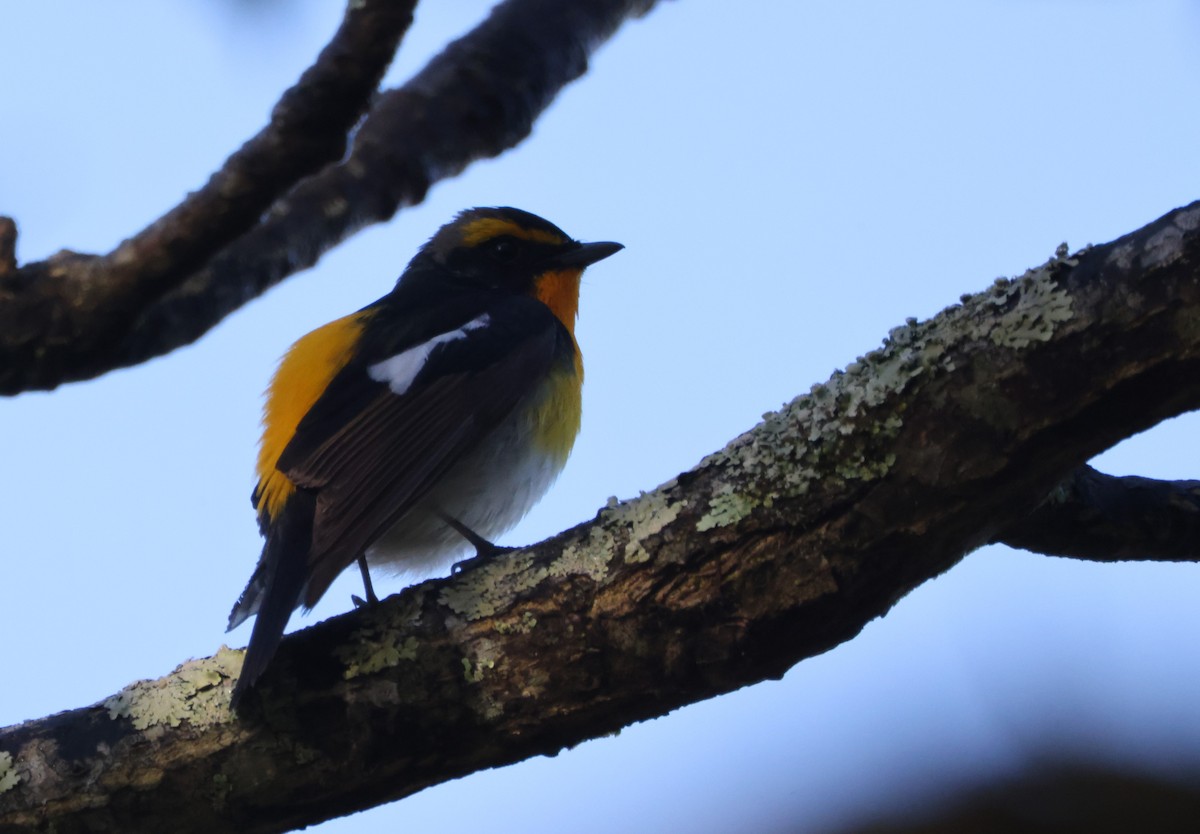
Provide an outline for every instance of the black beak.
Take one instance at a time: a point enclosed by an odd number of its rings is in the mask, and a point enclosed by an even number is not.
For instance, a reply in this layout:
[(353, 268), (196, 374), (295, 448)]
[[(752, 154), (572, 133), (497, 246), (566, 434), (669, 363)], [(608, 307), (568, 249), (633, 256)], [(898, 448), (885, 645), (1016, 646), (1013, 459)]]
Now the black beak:
[(571, 248), (547, 258), (546, 265), (551, 268), (586, 267), (612, 255), (624, 248), (622, 244), (611, 242), (578, 243)]

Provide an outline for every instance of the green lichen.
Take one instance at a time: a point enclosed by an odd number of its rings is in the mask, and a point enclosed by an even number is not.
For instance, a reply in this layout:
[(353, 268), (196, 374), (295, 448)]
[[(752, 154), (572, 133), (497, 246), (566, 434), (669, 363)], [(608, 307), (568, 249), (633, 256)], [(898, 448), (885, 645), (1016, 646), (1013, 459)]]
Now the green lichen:
[(1048, 265), (1031, 271), (1017, 281), (1009, 282), (1007, 286), (993, 288), (991, 302), (1008, 307), (999, 318), (980, 324), (995, 345), (1019, 350), (1033, 343), (1047, 341), (1053, 336), (1058, 324), (1070, 320), (1073, 314), (1070, 296), (1054, 282), (1051, 270)]
[(903, 393), (914, 380), (930, 372), (943, 361), (947, 349), (934, 338), (916, 338), (917, 324), (892, 330), (887, 349), (874, 351), (775, 412), (764, 414), (763, 422), (702, 462), (701, 467), (719, 466), (728, 470), (729, 478), (715, 490), (697, 524), (698, 531), (735, 525), (759, 507), (769, 507), (779, 499), (806, 496), (816, 482), (835, 478), (845, 481), (871, 480), (887, 474), (895, 457), (882, 451), (905, 425), (900, 411), (894, 410), (874, 420), (872, 416), (879, 406)]
[(477, 683), (482, 681), (484, 677), (485, 671), (495, 668), (495, 661), (491, 659), (479, 662), (472, 662), (471, 659), (464, 657), (462, 661), (464, 672), (464, 676), (467, 681), (473, 683)]
[[(461, 658), (464, 678), (469, 684), (481, 684), (500, 662), (501, 652), (498, 644), (488, 639), (480, 639), (472, 643), (469, 648), (469, 654)], [(494, 719), (504, 712), (502, 705), (496, 701), (494, 693), (490, 687), (483, 685), (476, 693), (475, 707), (485, 719)]]
[[(336, 652), (345, 665), (343, 672), (344, 679), (349, 680), (365, 675), (373, 674), (388, 668), (396, 667), (403, 661), (414, 661), (417, 656), (418, 641), (412, 636), (405, 638), (403, 643), (396, 643), (394, 639), (381, 636), (380, 642), (357, 642), (341, 647)], [(387, 636), (398, 638), (398, 634), (393, 632)]]
[(684, 507), (682, 502), (671, 503), (667, 496), (671, 483), (663, 486), (651, 493), (643, 493), (639, 499), (622, 505), (624, 513), (621, 522), (629, 524), (629, 542), (625, 550), (624, 559), (625, 563), (641, 563), (649, 561), (651, 557), (643, 543), (650, 537), (658, 534), (676, 519)]
[(955, 353), (983, 340), (1014, 350), (1052, 338), (1060, 324), (1072, 319), (1071, 297), (1054, 280), (1060, 268), (1078, 263), (1063, 244), (1051, 261), (1016, 280), (1000, 278), (984, 293), (963, 296), (962, 301), (926, 323), (912, 318), (890, 332), (882, 348), (870, 352), (778, 410), (764, 415), (762, 423), (701, 462), (698, 469), (721, 468), (722, 483), (713, 492), (696, 525), (699, 531), (735, 525), (760, 507), (770, 507), (776, 500), (805, 497), (816, 484), (870, 482), (886, 476), (896, 464), (893, 443), (905, 426), (905, 397), (915, 385), (954, 370)]
[(0, 795), (14, 788), (21, 781), (21, 777), (18, 772), (13, 759), (10, 753), (4, 751), (0, 751)]
[(584, 575), (599, 583), (607, 577), (610, 563), (617, 547), (617, 541), (607, 523), (612, 509), (619, 506), (615, 498), (610, 498), (608, 507), (598, 515), (597, 522), (590, 527), (586, 536), (581, 540), (572, 541), (563, 550), (561, 554), (550, 566), (549, 575), (556, 577), (564, 577), (574, 575)]
[(402, 662), (416, 660), (419, 643), (413, 636), (405, 634), (404, 625), (416, 618), (418, 611), (403, 612), (377, 607), (370, 610), (364, 615), (360, 626), (343, 645), (335, 650), (336, 655), (344, 665), (343, 678), (349, 680), (397, 666)]
[(472, 683), (478, 683), (483, 680), (487, 672), (493, 670), (497, 663), (497, 659), (500, 653), (497, 645), (489, 639), (476, 641), (472, 646), (472, 656), (463, 656), (462, 661), (465, 679)]
[(598, 583), (606, 579), (612, 566), (613, 557), (620, 551), (624, 563), (635, 564), (647, 562), (651, 557), (644, 544), (646, 540), (662, 531), (678, 517), (685, 504), (671, 501), (669, 495), (675, 484), (673, 480), (648, 493), (642, 492), (638, 498), (622, 502), (612, 497), (597, 518), (598, 523), (590, 528), (586, 537), (568, 544), (549, 569), (552, 576), (585, 575)]
[(229, 689), (221, 684), (235, 677), (240, 671), (244, 653), (223, 646), (214, 657), (185, 662), (168, 676), (157, 680), (136, 682), (103, 702), (111, 719), (128, 718), (136, 729), (145, 730), (155, 726), (177, 727), (185, 720), (197, 727), (206, 727), (229, 719), (228, 701)]
[(470, 569), (440, 592), (439, 601), (467, 620), (475, 620), (493, 616), (509, 608), (520, 595), (532, 589), (545, 579), (584, 575), (597, 583), (608, 579), (615, 557), (621, 555), (626, 563), (645, 562), (651, 557), (643, 542), (664, 529), (677, 518), (684, 506), (683, 502), (672, 502), (668, 497), (672, 482), (634, 500), (621, 502), (613, 498), (598, 515), (596, 524), (590, 526), (586, 534), (568, 542), (559, 555), (544, 568), (535, 564), (532, 555), (519, 554)]
[(467, 620), (475, 620), (491, 616), (511, 605), (518, 595), (536, 586), (546, 575), (546, 569), (534, 567), (532, 555), (517, 552), (508, 558), (490, 561), (464, 571), (457, 579), (442, 590), (439, 596), (439, 602)]
[(497, 633), (502, 635), (519, 634), (526, 634), (531, 632), (537, 625), (537, 618), (530, 611), (524, 611), (517, 622), (509, 622), (499, 621), (495, 623), (494, 629)]
[(724, 485), (710, 502), (708, 512), (703, 515), (696, 524), (696, 529), (701, 532), (716, 528), (734, 525), (746, 517), (762, 503), (758, 499), (745, 494), (734, 492), (732, 485)]

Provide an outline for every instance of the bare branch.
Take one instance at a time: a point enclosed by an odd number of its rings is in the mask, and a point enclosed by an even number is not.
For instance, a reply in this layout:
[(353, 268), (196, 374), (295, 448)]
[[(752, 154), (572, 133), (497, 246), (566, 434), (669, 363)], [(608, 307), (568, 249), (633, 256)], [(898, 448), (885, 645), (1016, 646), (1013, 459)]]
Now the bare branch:
[(453, 578), (422, 583), (373, 608), (339, 617), (287, 638), (246, 715), (234, 719), (226, 706), (241, 655), (227, 650), (157, 681), (138, 683), (101, 704), (1, 731), (0, 825), (61, 831), (277, 832), (404, 796), (443, 780), (562, 748), (683, 705), (784, 673), (793, 664), (851, 638), (905, 594), (1030, 512), (1057, 482), (1115, 441), (1200, 403), (1200, 207), (1198, 202), (1111, 244), (1053, 260), (1017, 280), (1003, 281), (926, 321), (894, 329), (885, 344), (666, 485), (528, 550), (473, 565)]
[(196, 340), (232, 311), (291, 274), (316, 262), (320, 255), (366, 225), (389, 219), (399, 207), (420, 202), (431, 184), (519, 143), (560, 89), (586, 71), (588, 55), (629, 16), (646, 11), (656, 0), (591, 0), (585, 4), (555, 0), (508, 0), (474, 31), (450, 46), (406, 86), (381, 96), (355, 138), (349, 158), (318, 173), (281, 198), (299, 178), (340, 157), (347, 132), (362, 111), (411, 15), (412, 1), (370, 0), (352, 5), (341, 30), (318, 61), (276, 107), (271, 126), (234, 155), (204, 189), (104, 258), (67, 252), (0, 277), (0, 393), (11, 394), (89, 378), (157, 356)]
[(276, 104), (269, 125), (231, 156), (206, 185), (147, 228), (103, 257), (64, 252), (5, 276), (0, 291), (0, 387), (8, 394), (31, 388), (51, 388), (64, 381), (86, 378), (112, 368), (113, 350), (145, 308), (181, 282), (217, 252), (258, 223), (263, 213), (297, 181), (344, 155), (348, 132), (363, 113), (411, 20), (415, 0), (366, 0), (349, 6), (342, 25), (315, 62)]
[(15, 223), (10, 217), (0, 217), (0, 281), (16, 270), (17, 266), (16, 262), (15, 249), (17, 230)]
[(1200, 481), (1162, 481), (1139, 477), (1118, 477), (1107, 475), (1086, 466), (1077, 470), (1056, 487), (1036, 510), (1003, 530), (996, 540), (1011, 546), (1051, 555), (1099, 561), (1143, 560), (1166, 561), (1200, 561)]

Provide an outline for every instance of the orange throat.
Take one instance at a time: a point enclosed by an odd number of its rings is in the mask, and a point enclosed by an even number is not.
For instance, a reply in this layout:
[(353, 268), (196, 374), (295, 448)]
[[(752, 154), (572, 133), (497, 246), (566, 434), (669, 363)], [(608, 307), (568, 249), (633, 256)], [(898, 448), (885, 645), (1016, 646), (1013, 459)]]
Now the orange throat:
[(535, 297), (548, 307), (574, 337), (574, 326), (577, 316), (582, 269), (577, 268), (546, 272), (536, 278)]

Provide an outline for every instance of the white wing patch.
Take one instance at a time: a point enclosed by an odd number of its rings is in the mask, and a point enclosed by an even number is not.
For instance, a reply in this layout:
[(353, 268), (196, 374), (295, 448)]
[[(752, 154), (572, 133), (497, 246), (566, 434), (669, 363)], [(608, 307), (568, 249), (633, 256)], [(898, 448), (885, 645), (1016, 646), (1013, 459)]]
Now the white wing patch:
[(466, 337), (469, 331), (480, 329), (488, 325), (490, 321), (489, 315), (485, 313), (456, 329), (436, 336), (427, 341), (368, 367), (368, 374), (372, 380), (387, 383), (394, 394), (401, 395), (406, 393), (421, 370), (425, 366), (432, 351), (439, 345)]

